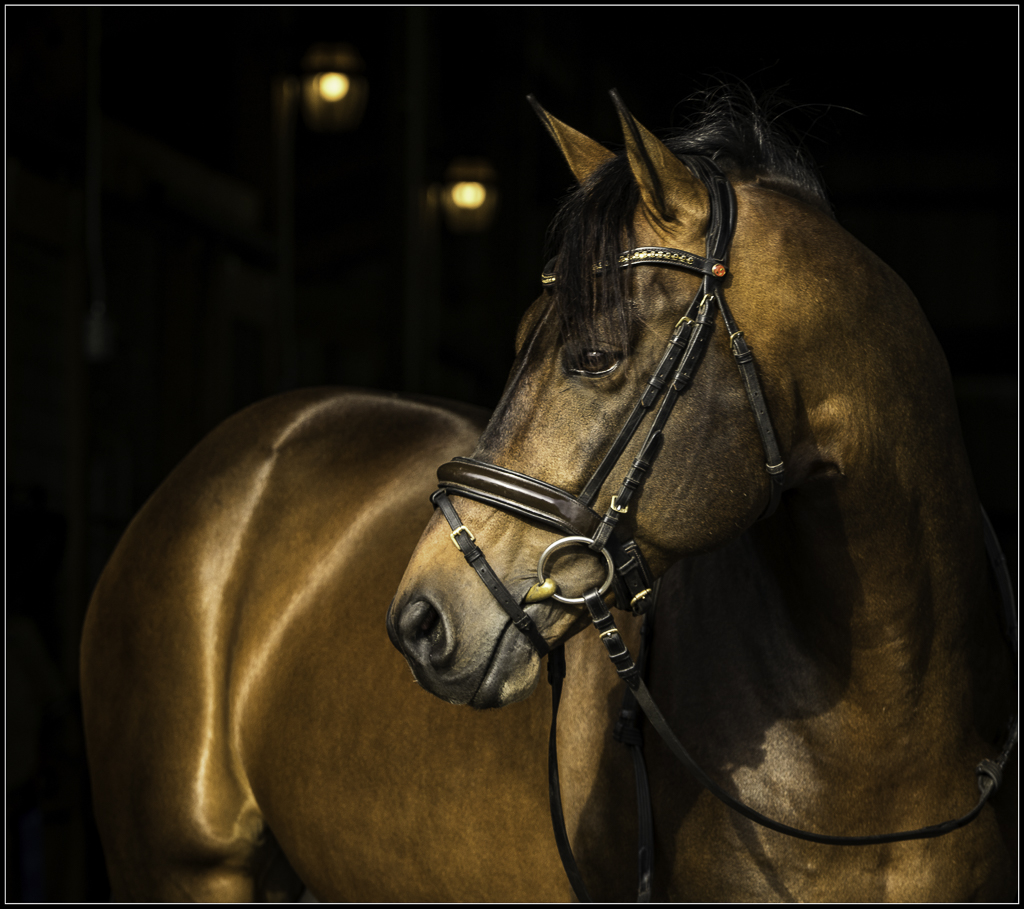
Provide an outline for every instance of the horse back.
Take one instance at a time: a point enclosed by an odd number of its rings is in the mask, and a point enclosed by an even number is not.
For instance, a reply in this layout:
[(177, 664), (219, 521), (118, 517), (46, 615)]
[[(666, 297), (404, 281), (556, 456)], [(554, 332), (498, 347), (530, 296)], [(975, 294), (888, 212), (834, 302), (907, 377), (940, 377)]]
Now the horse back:
[[(473, 895), (473, 872), (450, 865), (449, 874), (391, 875), (381, 862), (394, 858), (393, 836), (433, 841), (435, 851), (451, 847), (450, 837), (474, 839), (495, 822), (467, 802), (465, 831), (454, 831), (450, 802), (480, 798), (504, 770), (512, 782), (490, 810), (504, 810), (528, 793), (543, 817), (543, 767), (535, 760), (501, 754), (506, 731), (542, 733), (543, 718), (535, 706), (498, 722), (473, 711), (453, 711), (416, 687), (384, 632), (385, 609), (431, 510), (436, 464), (473, 450), (483, 418), (471, 409), (368, 393), (324, 389), (291, 393), (252, 406), (218, 427), (175, 469), (132, 521), (101, 577), (88, 610), (82, 644), (82, 690), (95, 808), (116, 899), (243, 899), (295, 897), (303, 879), (320, 898), (443, 897), (424, 889), (429, 878)], [(444, 766), (446, 740), (473, 769), (461, 780)], [(389, 822), (396, 809), (392, 796), (405, 803), (405, 826)]]

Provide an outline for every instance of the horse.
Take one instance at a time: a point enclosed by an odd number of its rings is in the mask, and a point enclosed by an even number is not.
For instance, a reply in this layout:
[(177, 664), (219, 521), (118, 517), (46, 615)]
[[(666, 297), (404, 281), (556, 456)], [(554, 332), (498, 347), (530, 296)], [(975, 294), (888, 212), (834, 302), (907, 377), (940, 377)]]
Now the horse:
[(87, 612), (81, 647), (81, 687), (94, 808), (115, 901), (229, 901), (317, 899), (324, 901), (562, 901), (570, 894), (551, 834), (544, 761), (547, 702), (541, 696), (499, 712), (455, 711), (417, 686), (385, 635), (385, 610), (428, 519), (436, 464), (474, 450), (487, 413), (454, 403), (343, 389), (311, 389), (287, 393), (249, 407), (215, 429), (177, 466), (131, 522), (98, 581)]
[[(623, 900), (640, 897), (685, 902), (1016, 900), (1015, 621), (977, 496), (963, 445), (947, 362), (912, 292), (890, 268), (838, 225), (813, 167), (763, 112), (728, 94), (713, 98), (692, 127), (661, 139), (639, 124), (614, 92), (625, 147), (615, 153), (534, 105), (578, 183), (553, 224), (555, 257), (541, 272), (540, 293), (521, 320), (509, 382), (473, 454), (440, 466), (434, 514), (413, 553), (387, 617), (388, 632), (422, 687), (447, 702), (501, 712), (527, 701), (556, 655), (565, 663), (564, 705), (552, 743), (558, 750), (565, 867), (580, 898)], [(633, 763), (610, 733), (636, 713), (639, 700), (650, 809), (633, 805)], [(646, 830), (650, 840), (638, 853), (627, 846)]]

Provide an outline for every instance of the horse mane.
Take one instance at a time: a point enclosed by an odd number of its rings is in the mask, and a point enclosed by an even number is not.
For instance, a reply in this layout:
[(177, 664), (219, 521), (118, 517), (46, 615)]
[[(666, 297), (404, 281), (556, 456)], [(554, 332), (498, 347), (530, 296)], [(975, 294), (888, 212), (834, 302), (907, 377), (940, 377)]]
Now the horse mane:
[[(608, 269), (596, 274), (592, 267), (595, 262), (614, 262), (621, 250), (636, 246), (632, 220), (641, 197), (623, 148), (567, 197), (554, 218), (548, 239), (558, 252), (557, 281), (553, 288), (567, 354), (572, 359), (588, 348), (613, 345), (628, 353), (637, 315), (629, 300), (630, 269)], [(728, 177), (747, 182), (756, 182), (808, 203), (833, 216), (831, 206), (815, 167), (798, 143), (777, 124), (780, 116), (793, 107), (771, 98), (758, 100), (746, 87), (726, 86), (693, 96), (700, 106), (688, 125), (661, 136), (665, 144), (675, 155), (701, 155), (713, 159)]]

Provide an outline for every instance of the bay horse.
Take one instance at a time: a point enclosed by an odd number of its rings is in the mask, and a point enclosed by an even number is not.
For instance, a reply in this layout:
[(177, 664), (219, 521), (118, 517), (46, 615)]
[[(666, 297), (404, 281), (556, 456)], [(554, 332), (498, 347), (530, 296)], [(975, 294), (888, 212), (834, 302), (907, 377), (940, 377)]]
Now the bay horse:
[[(582, 186), (563, 214), (563, 249), (519, 330), (519, 356), (507, 392), (481, 441), (484, 415), (455, 405), (338, 390), (304, 390), (253, 406), (214, 430), (169, 477), (133, 521), (106, 568), (91, 601), (82, 642), (82, 693), (94, 802), (116, 901), (288, 899), (307, 888), (321, 900), (561, 900), (571, 894), (551, 836), (542, 760), (547, 701), (533, 693), (543, 651), (563, 643), (569, 673), (558, 732), (566, 825), (588, 887), (601, 898), (630, 898), (635, 861), (625, 846), (639, 831), (628, 754), (609, 736), (619, 717), (621, 681), (602, 656), (610, 639), (638, 649), (641, 622), (627, 614), (614, 635), (580, 635), (588, 611), (553, 597), (587, 588), (601, 573), (577, 551), (553, 552), (542, 566), (551, 514), (586, 515), (557, 484), (580, 491), (602, 452), (666, 325), (695, 334), (673, 309), (695, 279), (660, 269), (628, 269), (626, 285), (608, 279), (622, 240), (684, 244), (718, 228), (690, 168), (627, 118), (627, 152), (619, 157), (542, 113)], [(683, 154), (716, 154), (736, 194), (738, 217), (725, 288), (758, 348), (757, 368), (785, 469), (766, 482), (758, 462), (764, 417), (750, 416), (746, 385), (727, 365), (741, 338), (713, 336), (690, 388), (650, 450), (658, 468), (609, 511), (639, 543), (630, 580), (659, 577), (650, 590), (631, 588), (635, 612), (657, 612), (646, 677), (672, 725), (706, 769), (743, 799), (804, 826), (855, 834), (930, 822), (961, 812), (970, 800), (964, 769), (993, 754), (1012, 703), (1013, 658), (999, 631), (975, 502), (942, 357), (904, 285), (829, 219), (821, 194), (757, 121), (715, 116), (672, 145)], [(1015, 772), (968, 827), (940, 839), (849, 849), (787, 839), (731, 814), (674, 765), (668, 747), (648, 732), (647, 755), (654, 805), (653, 896), (661, 899), (996, 899), (1013, 893)], [(515, 630), (462, 560), (473, 532), (529, 613)], [(435, 515), (417, 546), (439, 462), (444, 491), (460, 499), (458, 528)], [(496, 479), (516, 479), (504, 491), (543, 507), (527, 527), (494, 505)], [(386, 627), (412, 667), (416, 686), (383, 631)], [(442, 700), (501, 710), (453, 710)], [(707, 306), (689, 321), (710, 326)]]
[[(541, 274), (541, 293), (519, 324), (516, 359), (505, 391), (472, 456), (439, 467), (435, 509), (388, 613), (388, 632), (423, 687), (449, 703), (507, 710), (528, 697), (558, 653), (566, 666), (564, 705), (557, 731), (568, 873), (599, 900), (634, 899), (639, 866), (642, 897), (685, 901), (857, 901), (1012, 900), (1016, 898), (1015, 621), (986, 553), (984, 519), (964, 451), (947, 363), (913, 294), (893, 271), (837, 224), (814, 172), (763, 116), (719, 99), (693, 128), (663, 141), (638, 124), (614, 93), (626, 147), (614, 153), (535, 106), (579, 184), (556, 218), (557, 255)], [(641, 702), (652, 821), (634, 807), (631, 759), (611, 735), (623, 703), (621, 676)], [(909, 832), (941, 823), (946, 835), (836, 842)], [(647, 855), (627, 846), (649, 827)], [(644, 672), (633, 660), (646, 636)]]
[(99, 580), (87, 613), (82, 643), (82, 697), (95, 814), (104, 847), (114, 901), (232, 901), (297, 899), (305, 887), (320, 901), (564, 901), (570, 893), (551, 835), (544, 761), (548, 701), (537, 697), (500, 712), (457, 711), (418, 688), (384, 632), (385, 611), (429, 514), (437, 464), (473, 451), (487, 415), (467, 406), (332, 388), (291, 392), (254, 405), (220, 425), (174, 470), (132, 521)]

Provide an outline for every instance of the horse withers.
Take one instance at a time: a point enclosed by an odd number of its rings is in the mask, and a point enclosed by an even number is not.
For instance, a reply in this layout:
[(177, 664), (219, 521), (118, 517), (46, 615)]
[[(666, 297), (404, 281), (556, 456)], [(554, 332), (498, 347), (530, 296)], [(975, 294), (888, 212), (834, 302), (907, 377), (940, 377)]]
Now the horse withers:
[[(645, 682), (672, 733), (708, 776), (704, 786), (679, 765), (674, 748), (645, 725), (653, 821), (653, 898), (694, 901), (918, 901), (1016, 898), (1016, 748), (1003, 785), (967, 824), (942, 836), (838, 846), (792, 837), (735, 812), (709, 791), (817, 836), (860, 837), (912, 830), (963, 816), (995, 785), (1014, 741), (1005, 734), (1015, 711), (1015, 659), (984, 542), (983, 517), (965, 454), (946, 360), (913, 295), (896, 274), (837, 224), (813, 173), (763, 116), (729, 100), (711, 105), (696, 127), (663, 142), (641, 127), (618, 100), (626, 149), (618, 155), (538, 110), (580, 184), (555, 223), (561, 249), (542, 274), (542, 292), (520, 323), (514, 371), (474, 454), (441, 466), (435, 514), (414, 553), (388, 616), (389, 632), (422, 686), (451, 703), (508, 709), (534, 691), (548, 650), (563, 645), (568, 671), (558, 738), (567, 835), (590, 893), (603, 900), (635, 897), (637, 856), (628, 846), (638, 825), (629, 758), (610, 735), (623, 702), (617, 672), (638, 685), (622, 643), (636, 655), (643, 612), (654, 622)], [(625, 611), (612, 620), (605, 606), (614, 591)]]
[(115, 901), (296, 899), (304, 888), (323, 901), (564, 900), (569, 892), (549, 829), (544, 754), (548, 702), (540, 697), (500, 712), (455, 711), (418, 687), (383, 632), (386, 608), (428, 517), (436, 464), (473, 450), (487, 415), (470, 407), (362, 392), (322, 389), (290, 393), (250, 407), (214, 430), (171, 474), (133, 520), (103, 573), (89, 607), (82, 645), (82, 691), (93, 800)]

